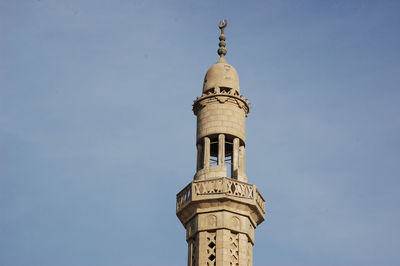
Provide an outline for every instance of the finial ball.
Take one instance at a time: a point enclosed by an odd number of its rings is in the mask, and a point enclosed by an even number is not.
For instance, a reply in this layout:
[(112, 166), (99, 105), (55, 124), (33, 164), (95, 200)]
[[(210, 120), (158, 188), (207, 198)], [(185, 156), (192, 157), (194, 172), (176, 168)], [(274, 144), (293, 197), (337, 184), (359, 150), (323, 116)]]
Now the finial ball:
[(222, 47), (221, 47), (217, 50), (218, 54), (218, 55), (223, 56), (224, 56), (228, 53), (227, 52), (226, 48)]

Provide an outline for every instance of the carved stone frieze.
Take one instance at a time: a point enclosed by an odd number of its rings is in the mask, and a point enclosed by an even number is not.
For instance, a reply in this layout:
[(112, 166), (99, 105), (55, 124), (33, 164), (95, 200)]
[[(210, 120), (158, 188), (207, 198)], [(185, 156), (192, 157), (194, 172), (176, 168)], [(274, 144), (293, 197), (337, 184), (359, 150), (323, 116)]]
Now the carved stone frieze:
[(254, 244), (254, 227), (251, 220), (248, 216), (241, 214), (236, 213), (231, 210), (218, 210), (210, 213), (208, 212), (200, 212), (195, 215), (191, 219), (187, 224), (186, 228), (187, 228), (186, 234), (187, 241), (195, 237), (199, 232), (204, 231), (214, 231), (222, 229), (227, 229), (232, 232), (241, 233), (247, 235), (250, 241)]
[(176, 209), (177, 215), (187, 230), (187, 239), (193, 237), (197, 232), (210, 230), (225, 229), (246, 234), (254, 243), (254, 230), (258, 224), (262, 222), (265, 218), (265, 202), (261, 195), (255, 186), (247, 183), (224, 177), (222, 178), (194, 181), (177, 194), (177, 202)]
[(194, 100), (193, 109), (194, 114), (197, 115), (197, 114), (202, 108), (208, 104), (217, 102), (221, 104), (228, 103), (236, 105), (241, 109), (245, 111), (246, 118), (248, 114), (250, 109), (250, 104), (247, 99), (240, 95), (234, 95), (222, 92), (218, 92), (220, 93), (211, 93), (198, 97)]

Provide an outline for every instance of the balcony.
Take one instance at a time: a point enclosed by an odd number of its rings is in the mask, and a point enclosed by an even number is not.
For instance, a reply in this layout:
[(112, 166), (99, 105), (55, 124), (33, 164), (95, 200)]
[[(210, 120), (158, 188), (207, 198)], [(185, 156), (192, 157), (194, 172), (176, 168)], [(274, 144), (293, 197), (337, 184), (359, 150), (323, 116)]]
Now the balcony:
[(186, 186), (184, 189), (177, 194), (176, 211), (178, 215), (182, 211), (189, 205), (194, 202), (209, 201), (216, 201), (224, 199), (228, 199), (256, 207), (262, 216), (265, 217), (265, 201), (257, 189), (255, 185), (253, 185), (228, 178), (224, 177), (222, 178), (194, 181)]

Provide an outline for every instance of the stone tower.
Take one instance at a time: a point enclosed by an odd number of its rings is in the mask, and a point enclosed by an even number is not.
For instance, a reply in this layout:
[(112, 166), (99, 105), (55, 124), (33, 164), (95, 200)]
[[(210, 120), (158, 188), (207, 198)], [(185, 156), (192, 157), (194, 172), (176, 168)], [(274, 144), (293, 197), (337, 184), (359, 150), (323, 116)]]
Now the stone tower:
[(221, 32), (218, 53), (220, 57), (217, 63), (211, 66), (205, 77), (203, 87), (202, 96), (195, 99), (192, 110), (197, 117), (197, 134), (196, 138), (197, 154), (197, 170), (193, 181), (177, 194), (176, 214), (186, 229), (186, 240), (188, 244), (188, 266), (204, 266), (208, 265), (227, 266), (233, 265), (252, 266), (252, 248), (254, 244), (254, 230), (265, 218), (265, 202), (255, 185), (249, 184), (245, 169), (245, 120), (249, 111), (249, 102), (240, 94), (239, 81), (237, 71), (224, 58), (226, 54), (224, 29), (227, 25), (227, 20), (222, 20), (219, 25)]

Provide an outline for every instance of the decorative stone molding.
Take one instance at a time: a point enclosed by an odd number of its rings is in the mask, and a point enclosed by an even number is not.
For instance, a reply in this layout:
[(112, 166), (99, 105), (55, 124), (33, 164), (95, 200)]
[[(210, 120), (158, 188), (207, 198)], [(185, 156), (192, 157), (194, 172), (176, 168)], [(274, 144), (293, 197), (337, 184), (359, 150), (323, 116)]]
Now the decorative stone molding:
[(229, 94), (225, 92), (213, 93), (209, 93), (204, 95), (200, 97), (197, 97), (195, 101), (194, 99), (193, 110), (194, 114), (197, 115), (200, 110), (206, 105), (211, 103), (215, 103), (217, 102), (222, 104), (224, 103), (228, 103), (236, 105), (241, 109), (245, 111), (246, 118), (248, 114), (250, 109), (250, 104), (246, 98), (245, 98), (241, 95), (235, 95)]
[(246, 234), (250, 240), (254, 243), (254, 230), (258, 224), (262, 222), (265, 218), (265, 202), (258, 190), (254, 185), (223, 177), (223, 178), (195, 181), (186, 186), (182, 191), (177, 194), (177, 200), (176, 211), (178, 217), (187, 230), (187, 239), (195, 236), (197, 232), (211, 230), (225, 229)]
[(177, 205), (176, 209), (177, 213), (185, 207), (189, 203), (194, 200), (194, 201), (203, 199), (207, 195), (225, 195), (240, 198), (250, 199), (254, 204), (258, 206), (265, 216), (265, 201), (257, 189), (255, 185), (253, 185), (228, 178), (224, 177), (223, 178), (195, 181), (189, 184), (182, 190), (177, 194)]
[(188, 242), (192, 239), (194, 239), (199, 232), (217, 231), (222, 229), (226, 229), (230, 231), (244, 234), (248, 237), (249, 241), (254, 244), (254, 228), (251, 220), (248, 216), (232, 212), (232, 210), (219, 210), (210, 213), (206, 212), (202, 213), (198, 213), (197, 215), (193, 216), (187, 224), (186, 238)]

